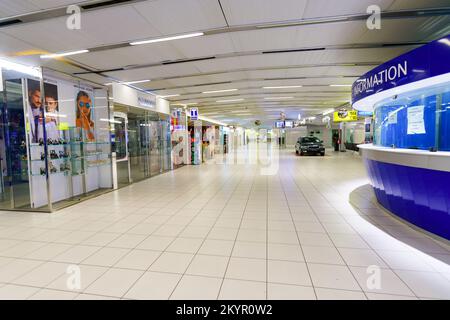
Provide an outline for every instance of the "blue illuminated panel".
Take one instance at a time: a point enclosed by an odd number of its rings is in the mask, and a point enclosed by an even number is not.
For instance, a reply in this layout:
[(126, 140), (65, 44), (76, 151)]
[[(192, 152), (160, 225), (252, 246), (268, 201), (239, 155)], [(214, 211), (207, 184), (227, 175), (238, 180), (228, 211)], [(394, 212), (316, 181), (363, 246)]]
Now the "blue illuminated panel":
[(409, 222), (423, 229), (447, 239), (450, 240), (450, 172), (411, 167), (365, 159), (366, 168), (377, 198), (380, 204), (392, 213)]

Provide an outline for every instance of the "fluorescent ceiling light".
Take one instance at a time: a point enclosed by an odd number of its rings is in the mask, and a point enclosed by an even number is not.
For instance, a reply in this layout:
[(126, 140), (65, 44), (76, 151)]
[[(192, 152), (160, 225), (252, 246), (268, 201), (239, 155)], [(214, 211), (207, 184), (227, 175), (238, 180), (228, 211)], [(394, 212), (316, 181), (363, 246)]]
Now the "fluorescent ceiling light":
[(287, 99), (291, 99), (294, 97), (266, 97), (263, 99), (268, 100), (274, 100)]
[(60, 53), (49, 54), (41, 55), (40, 58), (42, 59), (46, 59), (57, 58), (62, 57), (75, 55), (89, 52), (89, 50), (77, 50), (79, 51), (75, 51)]
[(353, 85), (349, 84), (331, 84), (330, 87), (350, 87)]
[(185, 105), (195, 105), (199, 104), (196, 102), (192, 102), (194, 103), (188, 103)]
[(323, 115), (324, 115), (324, 116), (334, 112), (334, 109), (330, 109), (325, 111), (321, 114)]
[(300, 85), (293, 85), (291, 86), (271, 86), (263, 87), (263, 89), (277, 89), (294, 88), (299, 88), (304, 86)]
[(32, 77), (42, 78), (41, 69), (37, 67), (32, 67), (23, 65), (8, 61), (0, 59), (0, 69), (2, 68), (7, 70), (11, 70), (29, 75), (34, 76)]
[(147, 40), (131, 42), (130, 45), (135, 46), (133, 45), (138, 45), (154, 43), (168, 41), (176, 40), (181, 39), (190, 38), (194, 37), (203, 36), (204, 34), (203, 32), (199, 32), (197, 33), (193, 33), (175, 36), (159, 38)]
[[(142, 83), (149, 82), (152, 80), (146, 79), (144, 80), (128, 81), (118, 81), (114, 83), (129, 85)], [(111, 82), (107, 83), (104, 83), (105, 86), (108, 86), (114, 84)]]
[(122, 82), (120, 82), (127, 85), (136, 84), (149, 82), (152, 80), (147, 79), (145, 80), (138, 80), (134, 81)]
[(171, 94), (173, 95), (159, 96), (161, 98), (167, 98), (180, 96), (180, 94)]
[(209, 91), (201, 92), (204, 94), (214, 93), (227, 92), (237, 91), (239, 89), (225, 89), (223, 90), (219, 90)]
[(229, 100), (221, 100), (215, 101), (218, 103), (234, 102), (242, 101), (245, 99), (231, 99)]

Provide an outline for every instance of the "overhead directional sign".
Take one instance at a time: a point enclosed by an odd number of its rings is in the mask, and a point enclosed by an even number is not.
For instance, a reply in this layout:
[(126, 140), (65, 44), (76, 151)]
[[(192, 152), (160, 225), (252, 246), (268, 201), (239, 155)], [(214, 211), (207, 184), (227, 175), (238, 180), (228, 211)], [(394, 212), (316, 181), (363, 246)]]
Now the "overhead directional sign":
[(190, 114), (191, 120), (198, 120), (198, 108), (190, 108)]

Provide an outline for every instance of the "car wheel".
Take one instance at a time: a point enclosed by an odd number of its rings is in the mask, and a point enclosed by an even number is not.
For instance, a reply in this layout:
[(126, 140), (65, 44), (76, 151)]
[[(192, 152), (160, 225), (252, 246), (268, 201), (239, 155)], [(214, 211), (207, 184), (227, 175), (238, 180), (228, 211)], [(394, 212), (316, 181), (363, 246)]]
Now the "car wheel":
[(300, 152), (300, 156), (304, 156), (304, 153), (302, 152)]
[(299, 151), (297, 149), (296, 151), (296, 155), (299, 155)]
[(324, 153), (319, 154), (322, 156), (323, 156), (326, 154)]

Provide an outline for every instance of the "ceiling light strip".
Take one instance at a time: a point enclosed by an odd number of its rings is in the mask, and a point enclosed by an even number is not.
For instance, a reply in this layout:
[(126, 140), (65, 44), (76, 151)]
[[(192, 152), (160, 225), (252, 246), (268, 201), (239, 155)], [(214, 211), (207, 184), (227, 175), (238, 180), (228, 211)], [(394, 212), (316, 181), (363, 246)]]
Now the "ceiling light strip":
[(41, 59), (49, 59), (63, 57), (87, 53), (90, 51), (86, 49), (82, 50), (80, 50), (74, 51), (57, 53), (49, 54), (45, 54), (40, 56)]
[(192, 33), (174, 36), (158, 38), (140, 41), (130, 42), (129, 44), (133, 46), (138, 45), (149, 44), (153, 43), (170, 41), (189, 38), (195, 37), (202, 36), (205, 34), (202, 32), (195, 32), (197, 33)]
[(217, 90), (209, 91), (201, 92), (204, 94), (216, 93), (229, 92), (238, 91), (238, 89), (225, 89), (223, 90)]

